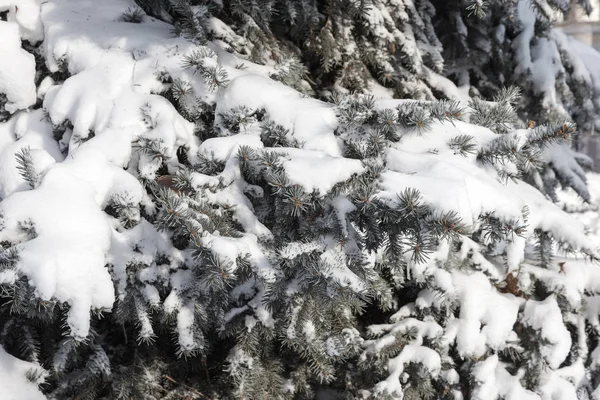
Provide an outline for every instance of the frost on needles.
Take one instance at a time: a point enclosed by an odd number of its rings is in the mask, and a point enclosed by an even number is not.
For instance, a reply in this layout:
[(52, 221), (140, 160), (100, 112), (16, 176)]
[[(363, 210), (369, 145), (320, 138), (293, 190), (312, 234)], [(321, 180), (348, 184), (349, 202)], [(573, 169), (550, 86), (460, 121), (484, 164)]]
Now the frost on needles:
[[(529, 2), (345, 1), (152, 1), (0, 0), (0, 32), (7, 32), (0, 49), (0, 151), (0, 385), (12, 398), (89, 399), (288, 399), (317, 398), (378, 399), (600, 399), (597, 295), (600, 291), (596, 244), (585, 235), (584, 226), (554, 203), (564, 188), (591, 202), (585, 172), (592, 162), (569, 147), (579, 123), (594, 124), (596, 88), (578, 54), (560, 52), (564, 39), (547, 24), (549, 6), (567, 11), (568, 2)], [(518, 79), (490, 67), (504, 68), (514, 61), (539, 63), (549, 45), (566, 71), (568, 59), (580, 74), (557, 74), (542, 87), (533, 67), (518, 70), (525, 89), (501, 89)], [(451, 31), (474, 59), (487, 47), (492, 55), (468, 68), (459, 63), (461, 53), (446, 44)], [(495, 53), (508, 37), (513, 41), (504, 58)], [(538, 124), (522, 122), (533, 114)]]

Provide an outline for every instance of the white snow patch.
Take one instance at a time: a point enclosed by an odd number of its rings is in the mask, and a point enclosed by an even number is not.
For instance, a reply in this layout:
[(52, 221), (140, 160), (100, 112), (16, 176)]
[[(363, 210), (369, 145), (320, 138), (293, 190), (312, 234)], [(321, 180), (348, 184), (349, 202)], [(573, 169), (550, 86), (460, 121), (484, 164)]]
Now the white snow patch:
[(12, 113), (20, 109), (24, 109), (36, 103), (37, 97), (34, 79), (36, 74), (34, 56), (21, 48), (21, 39), (19, 33), (19, 24), (12, 22), (0, 21), (0, 93), (6, 94), (8, 101), (5, 106), (6, 110)]
[(38, 372), (42, 371), (42, 378), (48, 375), (39, 365), (18, 359), (9, 354), (0, 346), (0, 386), (2, 389), (2, 400), (44, 400), (47, 398), (39, 390), (35, 383), (30, 382), (26, 375), (29, 371)]

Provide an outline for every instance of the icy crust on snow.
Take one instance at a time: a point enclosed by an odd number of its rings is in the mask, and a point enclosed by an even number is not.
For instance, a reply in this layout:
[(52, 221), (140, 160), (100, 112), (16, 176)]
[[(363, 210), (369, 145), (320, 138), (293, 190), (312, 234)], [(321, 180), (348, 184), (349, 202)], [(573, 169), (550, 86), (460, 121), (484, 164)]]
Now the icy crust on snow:
[(45, 400), (46, 396), (42, 394), (38, 388), (36, 383), (30, 381), (27, 377), (27, 372), (41, 373), (39, 383), (43, 383), (44, 378), (47, 374), (42, 367), (37, 364), (18, 359), (9, 354), (0, 346), (0, 387), (2, 391), (2, 400)]
[[(21, 48), (21, 39), (19, 31), (19, 25), (15, 22), (0, 21), (0, 93), (5, 94), (8, 100), (5, 106), (6, 111), (13, 113), (20, 109), (24, 109), (36, 103), (37, 97), (35, 83), (35, 77), (36, 73), (34, 56)], [(0, 12), (2, 9), (2, 4), (0, 1)]]

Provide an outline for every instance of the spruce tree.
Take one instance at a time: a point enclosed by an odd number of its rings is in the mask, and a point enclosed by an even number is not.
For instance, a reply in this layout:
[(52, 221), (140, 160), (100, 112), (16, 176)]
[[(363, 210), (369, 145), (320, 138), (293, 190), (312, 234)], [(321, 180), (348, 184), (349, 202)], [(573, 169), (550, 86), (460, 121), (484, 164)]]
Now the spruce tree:
[[(37, 72), (13, 79), (23, 86), (36, 86), (38, 99), (15, 106), (15, 93), (6, 90), (0, 131), (0, 290), (0, 345), (32, 368), (22, 375), (51, 399), (308, 399), (320, 396), (353, 399), (502, 399), (593, 398), (598, 395), (597, 251), (581, 225), (553, 203), (561, 190), (571, 190), (586, 202), (592, 201), (584, 175), (591, 161), (570, 147), (580, 125), (593, 123), (594, 106), (581, 102), (595, 90), (570, 69), (578, 60), (564, 49), (549, 91), (539, 92), (535, 70), (513, 67), (529, 47), (560, 46), (562, 37), (551, 28), (548, 9), (569, 10), (569, 2), (536, 2), (530, 11), (524, 2), (348, 1), (237, 1), (138, 0), (136, 5), (110, 0), (98, 5), (66, 0), (25, 7), (11, 1), (0, 27), (13, 31), (12, 51), (34, 62)], [(43, 38), (29, 24), (41, 15)], [(532, 34), (522, 47), (509, 45)]]

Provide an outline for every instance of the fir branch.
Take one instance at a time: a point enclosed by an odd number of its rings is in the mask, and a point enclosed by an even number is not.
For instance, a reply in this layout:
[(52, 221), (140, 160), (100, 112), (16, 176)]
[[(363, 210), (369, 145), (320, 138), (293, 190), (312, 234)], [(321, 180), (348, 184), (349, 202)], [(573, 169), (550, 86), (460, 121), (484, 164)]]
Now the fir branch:
[(22, 147), (15, 155), (17, 165), (16, 166), (17, 170), (22, 178), (29, 184), (30, 189), (34, 189), (37, 187), (39, 179), (39, 174), (36, 172), (32, 155), (29, 147)]

